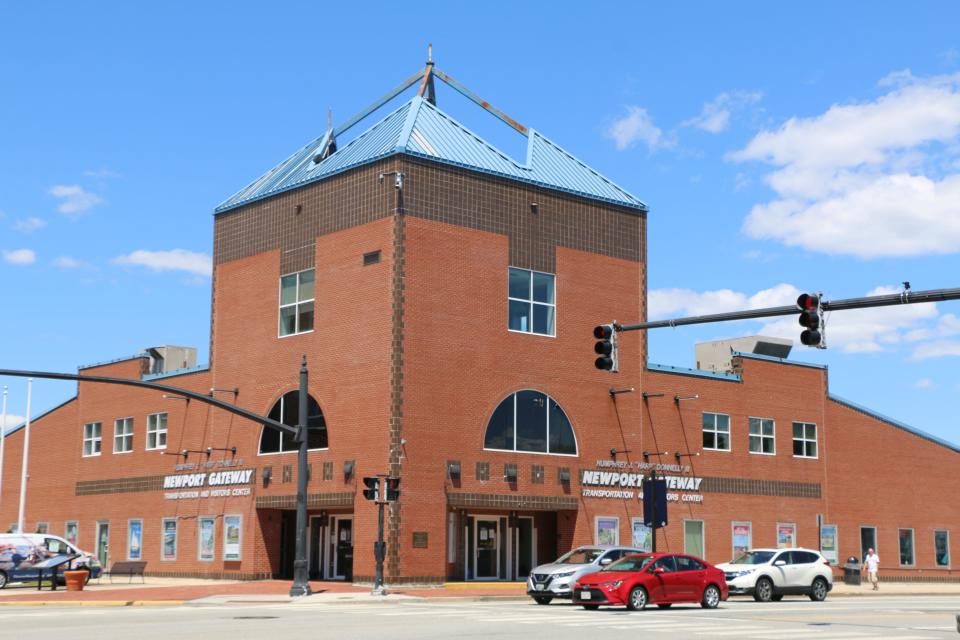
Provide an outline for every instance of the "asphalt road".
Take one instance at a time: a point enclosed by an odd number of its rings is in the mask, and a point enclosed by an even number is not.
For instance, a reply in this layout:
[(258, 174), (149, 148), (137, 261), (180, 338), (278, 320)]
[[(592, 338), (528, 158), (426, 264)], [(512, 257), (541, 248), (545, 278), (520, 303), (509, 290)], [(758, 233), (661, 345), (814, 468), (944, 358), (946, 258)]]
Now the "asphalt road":
[(669, 610), (650, 609), (636, 613), (614, 608), (589, 611), (563, 603), (544, 606), (519, 602), (478, 602), (430, 600), (391, 600), (365, 603), (301, 601), (297, 603), (110, 607), (3, 607), (0, 611), (0, 638), (68, 637), (72, 640), (114, 638), (145, 640), (180, 638), (228, 639), (263, 638), (270, 640), (333, 638), (338, 640), (377, 638), (415, 639), (486, 638), (529, 640), (530, 636), (555, 640), (613, 637), (671, 638), (805, 640), (895, 638), (901, 640), (939, 640), (959, 638), (955, 615), (960, 612), (960, 599), (953, 597), (913, 596), (879, 596), (867, 598), (835, 598), (819, 604), (800, 598), (765, 604), (739, 599), (722, 604), (720, 609), (709, 611), (696, 606), (675, 606)]

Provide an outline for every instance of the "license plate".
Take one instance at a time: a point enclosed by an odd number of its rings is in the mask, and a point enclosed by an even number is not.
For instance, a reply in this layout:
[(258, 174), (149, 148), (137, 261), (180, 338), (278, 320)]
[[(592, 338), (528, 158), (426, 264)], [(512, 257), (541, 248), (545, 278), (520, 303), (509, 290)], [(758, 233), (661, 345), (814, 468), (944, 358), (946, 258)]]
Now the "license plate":
[(591, 592), (587, 591), (583, 591), (580, 595), (580, 599), (583, 600), (590, 600), (592, 595)]
[(542, 584), (538, 584), (534, 585), (534, 587), (535, 590), (542, 590), (544, 589), (544, 585)]

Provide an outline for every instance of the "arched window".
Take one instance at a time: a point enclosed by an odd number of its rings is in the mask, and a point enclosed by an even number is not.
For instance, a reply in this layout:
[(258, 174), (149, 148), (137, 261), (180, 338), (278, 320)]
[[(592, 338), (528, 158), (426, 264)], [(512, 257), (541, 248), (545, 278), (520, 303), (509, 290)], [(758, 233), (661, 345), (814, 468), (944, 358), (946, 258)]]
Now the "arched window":
[[(328, 448), (328, 438), (325, 420), (319, 405), (313, 397), (308, 395), (307, 403), (308, 449), (323, 449)], [(278, 453), (295, 451), (299, 448), (291, 436), (272, 427), (264, 426), (261, 432), (259, 447), (259, 454)], [(299, 391), (292, 391), (283, 395), (273, 406), (268, 417), (281, 423), (296, 427), (299, 421)]]
[(500, 403), (493, 413), (487, 426), (484, 441), (484, 448), (498, 450), (544, 453), (567, 455), (577, 455), (576, 439), (571, 425), (565, 413), (556, 401), (545, 394), (534, 390), (524, 390), (513, 393)]

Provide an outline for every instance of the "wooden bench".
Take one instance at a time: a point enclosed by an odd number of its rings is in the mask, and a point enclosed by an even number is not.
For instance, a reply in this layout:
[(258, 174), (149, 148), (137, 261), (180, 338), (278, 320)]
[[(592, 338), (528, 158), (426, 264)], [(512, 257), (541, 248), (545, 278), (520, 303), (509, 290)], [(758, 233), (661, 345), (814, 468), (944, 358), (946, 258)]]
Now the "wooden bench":
[(114, 562), (109, 571), (107, 572), (110, 578), (111, 584), (114, 575), (128, 575), (131, 583), (133, 575), (139, 575), (144, 583), (145, 579), (144, 573), (147, 561), (120, 561)]

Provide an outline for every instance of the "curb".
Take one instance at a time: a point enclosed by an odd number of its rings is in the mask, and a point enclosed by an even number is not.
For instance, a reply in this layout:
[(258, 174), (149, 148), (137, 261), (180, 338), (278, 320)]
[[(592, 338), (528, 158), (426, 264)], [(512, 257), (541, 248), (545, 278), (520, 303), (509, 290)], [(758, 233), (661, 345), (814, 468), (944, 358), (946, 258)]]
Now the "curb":
[(177, 606), (185, 604), (188, 601), (180, 600), (108, 600), (98, 601), (94, 600), (84, 601), (41, 601), (31, 600), (29, 601), (0, 601), (0, 606), (21, 607), (54, 606), (90, 606), (113, 607), (136, 606)]

